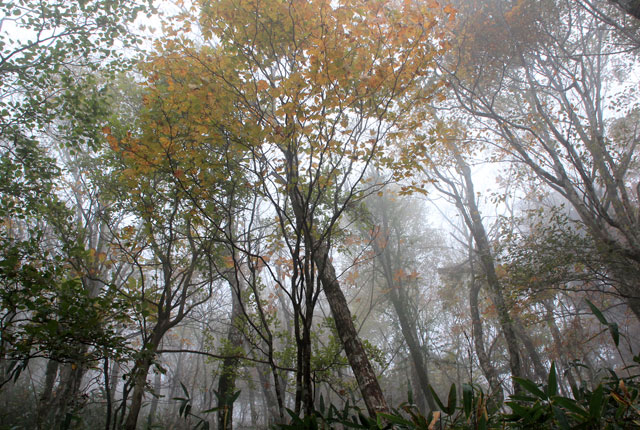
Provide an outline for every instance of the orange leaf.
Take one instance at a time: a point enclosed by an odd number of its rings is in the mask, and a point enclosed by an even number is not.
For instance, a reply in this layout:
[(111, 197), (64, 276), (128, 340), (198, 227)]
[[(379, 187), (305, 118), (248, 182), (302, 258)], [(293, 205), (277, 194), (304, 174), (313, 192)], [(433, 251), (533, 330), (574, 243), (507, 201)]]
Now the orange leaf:
[(269, 84), (267, 81), (263, 80), (259, 80), (257, 83), (257, 87), (258, 91), (263, 91), (269, 88)]

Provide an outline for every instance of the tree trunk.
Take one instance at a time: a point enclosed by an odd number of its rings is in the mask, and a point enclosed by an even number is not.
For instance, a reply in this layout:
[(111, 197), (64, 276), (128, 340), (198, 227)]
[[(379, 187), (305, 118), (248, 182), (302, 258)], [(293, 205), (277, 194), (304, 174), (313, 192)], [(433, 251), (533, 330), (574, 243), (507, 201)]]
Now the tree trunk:
[(233, 426), (233, 403), (232, 398), (235, 393), (237, 372), (240, 360), (235, 357), (237, 354), (237, 348), (241, 348), (243, 339), (243, 328), (244, 317), (239, 297), (241, 292), (238, 280), (235, 276), (235, 274), (231, 274), (227, 279), (231, 287), (232, 303), (232, 308), (230, 322), (227, 337), (230, 348), (224, 348), (231, 356), (227, 357), (223, 360), (221, 373), (218, 381), (217, 398), (217, 406), (219, 409), (217, 414), (218, 430), (232, 430)]
[(303, 315), (298, 308), (296, 311), (294, 328), (297, 345), (297, 361), (296, 384), (295, 413), (299, 414), (302, 407), (305, 415), (311, 415), (314, 409), (313, 391), (311, 371), (311, 357), (312, 353), (311, 338), (311, 329), (314, 305), (312, 296), (313, 294), (313, 282), (307, 272), (305, 279), (305, 314)]
[[(569, 382), (569, 386), (573, 389), (578, 386), (572, 372), (571, 368), (568, 364), (566, 357), (565, 346), (562, 340), (562, 336), (555, 320), (553, 313), (553, 308), (551, 303), (547, 301), (543, 301), (543, 303), (547, 312), (547, 324), (551, 333), (555, 345), (555, 349), (558, 354), (559, 360), (562, 366), (565, 370), (564, 374)], [(564, 385), (561, 381), (561, 385), (564, 391)], [(565, 396), (568, 395), (565, 391)]]
[(124, 428), (127, 430), (135, 430), (137, 427), (137, 423), (138, 417), (142, 404), (145, 388), (147, 375), (151, 365), (152, 359), (150, 358), (144, 358), (136, 365), (134, 380), (134, 390), (132, 396), (129, 412), (125, 421)]
[(504, 400), (504, 396), (502, 386), (500, 382), (498, 372), (491, 360), (485, 349), (483, 325), (479, 309), (478, 299), (481, 283), (477, 282), (472, 278), (469, 292), (469, 297), (470, 313), (472, 321), (472, 330), (474, 345), (480, 366), (489, 384), (491, 394), (490, 398), (495, 399), (494, 404), (499, 407)]
[(52, 428), (68, 428), (72, 415), (79, 407), (78, 399), (82, 380), (86, 369), (81, 363), (70, 363), (64, 365), (60, 373), (60, 378), (58, 387), (54, 395), (53, 404), (53, 408), (55, 412)]
[(314, 261), (318, 269), (320, 279), (334, 319), (337, 331), (345, 351), (347, 358), (356, 378), (360, 390), (370, 416), (375, 417), (378, 412), (388, 412), (387, 404), (372, 367), (356, 331), (348, 305), (336, 276), (335, 270), (329, 256), (329, 251), (325, 244), (319, 244), (314, 250)]
[[(467, 211), (462, 207), (458, 208), (468, 215), (464, 217), (475, 241), (478, 255), (485, 273), (487, 283), (489, 287), (490, 297), (496, 308), (501, 329), (507, 345), (511, 374), (515, 377), (522, 377), (522, 368), (516, 332), (513, 321), (509, 313), (504, 297), (501, 284), (495, 270), (495, 265), (489, 241), (477, 206), (470, 168), (458, 153), (455, 153), (456, 163), (464, 178), (466, 190), (466, 201)], [(512, 385), (514, 392), (520, 392), (520, 386), (513, 380)], [(459, 200), (457, 205), (462, 206), (463, 202)]]
[(270, 426), (277, 423), (280, 418), (279, 407), (277, 400), (273, 393), (269, 379), (268, 370), (257, 367), (256, 369), (265, 400), (265, 408), (267, 412), (265, 415), (265, 425)]
[(45, 424), (46, 421), (51, 409), (51, 404), (53, 393), (54, 384), (58, 374), (59, 362), (49, 359), (46, 368), (45, 381), (42, 393), (41, 392), (37, 413), (37, 427), (40, 429), (49, 428), (50, 424)]
[(417, 373), (415, 364), (412, 360), (408, 360), (409, 367), (410, 377), (412, 384), (411, 388), (413, 393), (414, 398), (414, 402), (418, 409), (422, 414), (426, 416), (428, 411), (428, 407), (424, 392), (420, 387), (421, 384), (420, 379)]
[(304, 242), (318, 271), (318, 278), (321, 283), (335, 322), (336, 328), (348, 360), (358, 384), (362, 396), (370, 416), (375, 417), (378, 412), (388, 412), (388, 407), (374, 371), (356, 331), (348, 305), (340, 286), (334, 267), (330, 259), (328, 246), (321, 237), (319, 241), (317, 233), (313, 227), (313, 215), (310, 208), (304, 205), (302, 194), (296, 184), (298, 184), (297, 167), (292, 152), (286, 151), (288, 166), (287, 178), (290, 185), (289, 194), (299, 233), (303, 235)]
[[(172, 399), (178, 395), (179, 386), (182, 378), (182, 374), (183, 362), (185, 354), (183, 353), (178, 353), (177, 361), (173, 375), (170, 381), (170, 385), (168, 399)], [(176, 426), (179, 419), (178, 414), (178, 406), (177, 402), (173, 402), (169, 407), (170, 409), (168, 427)], [(185, 340), (184, 336), (180, 336), (180, 341), (178, 349), (182, 350), (184, 347)]]
[(523, 323), (519, 317), (515, 316), (514, 319), (516, 332), (532, 362), (535, 376), (538, 382), (543, 382), (547, 381), (548, 375), (547, 371), (533, 342)]
[(138, 418), (142, 404), (148, 372), (152, 364), (161, 341), (167, 329), (162, 326), (160, 321), (154, 329), (150, 340), (144, 347), (141, 358), (139, 358), (133, 371), (134, 385), (129, 411), (124, 426), (125, 430), (136, 430)]
[[(373, 238), (373, 246), (378, 259), (382, 264), (384, 275), (386, 281), (387, 287), (390, 291), (390, 298), (396, 314), (398, 318), (403, 336), (407, 344), (414, 367), (419, 380), (420, 389), (424, 396), (431, 411), (439, 410), (429, 387), (430, 383), (428, 375), (427, 365), (417, 334), (415, 319), (410, 318), (410, 311), (406, 299), (401, 291), (402, 285), (400, 281), (394, 281), (393, 269), (388, 249), (381, 249), (377, 241), (380, 238)], [(386, 216), (383, 215), (384, 230), (388, 236), (388, 229), (386, 225)]]
[(249, 391), (250, 410), (251, 418), (251, 428), (257, 428), (258, 418), (258, 412), (256, 407), (255, 390), (252, 388), (250, 388)]
[(302, 354), (303, 360), (303, 404), (305, 409), (305, 413), (308, 415), (312, 414), (314, 407), (314, 401), (312, 380), (311, 365), (312, 348), (311, 345), (311, 327), (306, 326), (303, 335), (303, 342), (304, 346)]
[[(111, 405), (111, 410), (113, 422), (114, 424), (117, 423), (117, 412), (120, 408), (113, 409), (114, 402), (116, 398), (118, 388), (120, 380), (120, 368), (119, 363), (115, 360), (113, 360), (109, 374), (109, 389), (107, 395), (109, 397), (107, 401), (108, 405)], [(109, 429), (106, 426), (105, 429)]]
[(161, 388), (161, 373), (158, 371), (156, 371), (154, 376), (153, 397), (150, 407), (148, 416), (147, 417), (147, 427), (151, 428), (155, 421), (155, 416), (156, 416)]

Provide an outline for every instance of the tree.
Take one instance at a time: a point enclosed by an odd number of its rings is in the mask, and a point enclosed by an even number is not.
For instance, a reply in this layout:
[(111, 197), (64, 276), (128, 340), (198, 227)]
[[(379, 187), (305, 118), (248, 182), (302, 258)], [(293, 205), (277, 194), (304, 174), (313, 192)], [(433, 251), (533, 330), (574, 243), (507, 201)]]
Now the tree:
[[(67, 270), (63, 255), (72, 258), (81, 258), (77, 252), (81, 246), (68, 246), (64, 249), (48, 248), (43, 239), (49, 235), (45, 224), (51, 215), (59, 217), (62, 225), (69, 215), (54, 194), (61, 172), (48, 147), (54, 145), (94, 144), (99, 132), (94, 125), (100, 116), (103, 98), (95, 90), (96, 77), (93, 73), (107, 65), (114, 57), (113, 46), (118, 39), (128, 46), (136, 39), (125, 26), (145, 9), (143, 4), (128, 2), (93, 1), (77, 4), (61, 1), (44, 2), (20, 0), (0, 3), (3, 13), (0, 38), (0, 170), (3, 180), (0, 186), (0, 215), (4, 221), (0, 233), (2, 248), (8, 251), (3, 256), (0, 277), (3, 283), (2, 318), (8, 324), (24, 311), (33, 297), (58, 297), (60, 307), (92, 298), (83, 297), (75, 275)], [(47, 323), (52, 328), (59, 312), (44, 304), (33, 309), (31, 330), (41, 329), (41, 334), (25, 338), (39, 342), (42, 336), (51, 336), (41, 324)], [(88, 321), (67, 315), (75, 322), (70, 326), (79, 330)], [(30, 353), (23, 354), (14, 348), (15, 358), (20, 358), (25, 366)], [(3, 366), (8, 363), (7, 350), (2, 349)], [(54, 354), (50, 344), (47, 355)], [(43, 353), (42, 349), (37, 348), (35, 354)]]
[(82, 120), (95, 113), (91, 104), (82, 103), (87, 100), (80, 96), (87, 88), (85, 82), (98, 69), (114, 70), (124, 64), (123, 54), (112, 49), (118, 41), (128, 47), (135, 43), (137, 37), (128, 31), (127, 26), (140, 12), (152, 10), (149, 4), (124, 1), (95, 0), (76, 4), (63, 1), (42, 2), (29, 0), (0, 2), (3, 13), (0, 37), (0, 78), (0, 144), (4, 177), (10, 180), (3, 183), (1, 192), (7, 195), (3, 202), (15, 202), (2, 211), (24, 212), (32, 202), (37, 204), (39, 191), (47, 195), (46, 181), (50, 181), (57, 171), (55, 164), (49, 159), (38, 141), (44, 138), (50, 122), (67, 120), (69, 131), (67, 144), (74, 144), (96, 135), (95, 130), (82, 128)]
[[(165, 82), (186, 97), (203, 94), (202, 98), (191, 98), (184, 106), (205, 106), (214, 98), (226, 99), (212, 112), (206, 112), (191, 138), (192, 144), (226, 137), (235, 157), (255, 172), (251, 185), (258, 186), (272, 203), (283, 233), (293, 231), (296, 238), (293, 253), (302, 256), (306, 300), (313, 296), (313, 279), (317, 276), (331, 308), (341, 340), (370, 414), (386, 409), (386, 403), (357, 334), (330, 255), (334, 236), (344, 209), (367, 190), (359, 189), (366, 167), (380, 161), (387, 149), (385, 139), (401, 131), (399, 118), (412, 110), (412, 97), (431, 96), (434, 87), (428, 85), (416, 92), (423, 77), (433, 65), (433, 58), (444, 48), (433, 45), (433, 32), (439, 21), (438, 10), (407, 3), (397, 6), (383, 2), (298, 2), (262, 1), (203, 3), (199, 17), (184, 17), (181, 28), (199, 25), (206, 43), (211, 43), (215, 48), (197, 47), (178, 35), (165, 43), (162, 58), (185, 64), (170, 75), (159, 73), (150, 77)], [(190, 175), (190, 169), (180, 167), (179, 171)], [(310, 397), (305, 398), (306, 409), (311, 406)], [(202, 71), (194, 81), (194, 70)], [(311, 314), (307, 314), (307, 324), (310, 328)]]
[[(178, 148), (191, 143), (183, 136), (198, 125), (181, 122), (189, 111), (175, 111), (170, 108), (175, 101), (168, 96), (166, 85), (159, 84), (145, 94), (146, 103), (140, 114), (147, 122), (141, 122), (140, 135), (129, 134), (118, 141), (111, 128), (104, 129), (112, 148), (111, 155), (115, 169), (111, 174), (119, 177), (119, 186), (112, 192), (122, 211), (140, 223), (138, 227), (130, 226), (121, 229), (118, 246), (137, 272), (119, 292), (133, 303), (142, 340), (140, 349), (125, 389), (123, 405), (131, 391), (131, 401), (123, 427), (135, 430), (145, 391), (147, 375), (156, 358), (160, 344), (165, 335), (187, 317), (191, 311), (211, 298), (218, 277), (215, 266), (220, 264), (219, 248), (216, 243), (220, 236), (220, 220), (225, 218), (225, 212), (210, 203), (207, 211), (197, 211), (201, 200), (192, 198), (192, 192), (203, 192), (198, 183), (187, 188), (183, 169), (190, 163), (203, 162), (194, 158), (182, 159), (178, 168), (173, 157), (186, 156)], [(209, 197), (222, 200), (232, 198), (233, 186), (225, 187), (219, 181), (220, 172), (215, 171), (207, 179)], [(215, 158), (220, 154), (213, 152), (208, 154), (206, 170), (220, 167), (224, 160)], [(193, 170), (186, 170), (187, 175), (194, 174)], [(136, 228), (140, 230), (140, 234), (134, 235)]]
[[(386, 291), (397, 317), (417, 375), (416, 387), (421, 393), (431, 411), (437, 411), (438, 407), (429, 388), (431, 384), (428, 371), (425, 346), (421, 344), (418, 329), (417, 293), (414, 285), (420, 276), (418, 272), (420, 264), (413, 261), (412, 255), (415, 256), (424, 250), (417, 249), (417, 240), (411, 233), (406, 223), (417, 222), (407, 220), (407, 213), (412, 206), (417, 206), (416, 202), (401, 202), (398, 197), (388, 196), (369, 197), (366, 201), (365, 213), (352, 214), (358, 219), (365, 218), (362, 230), (372, 245), (376, 261), (381, 269)], [(428, 258), (432, 270), (438, 263), (436, 256), (432, 253)]]
[[(494, 141), (504, 152), (505, 158), (524, 165), (571, 204), (608, 264), (612, 275), (617, 278), (616, 288), (634, 314), (640, 318), (640, 304), (638, 291), (635, 285), (640, 261), (640, 244), (638, 230), (636, 185), (637, 177), (637, 128), (626, 128), (623, 134), (615, 134), (615, 124), (624, 123), (636, 114), (633, 100), (637, 100), (633, 79), (625, 79), (624, 69), (630, 66), (631, 57), (620, 57), (614, 50), (611, 31), (603, 22), (572, 2), (544, 2), (544, 8), (520, 2), (510, 5), (490, 5), (476, 12), (460, 29), (461, 38), (486, 19), (489, 13), (497, 17), (491, 26), (483, 28), (486, 39), (459, 45), (457, 60), (442, 66), (447, 73), (460, 108), (472, 116), (484, 130), (478, 132), (480, 138)], [(612, 97), (614, 76), (621, 77), (617, 85), (628, 86), (629, 90)], [(501, 40), (500, 46), (490, 40)]]
[[(505, 293), (497, 274), (494, 253), (479, 209), (470, 167), (464, 159), (457, 144), (450, 140), (447, 143), (450, 148), (451, 156), (455, 170), (459, 172), (459, 179), (448, 175), (445, 171), (432, 160), (422, 169), (426, 174), (431, 176), (435, 179), (434, 185), (438, 191), (452, 200), (469, 231), (475, 245), (475, 255), (481, 266), (489, 291), (491, 299), (497, 311), (499, 322), (506, 344), (508, 353), (510, 370), (513, 377), (523, 377), (523, 365), (515, 325), (505, 298)], [(516, 393), (519, 389), (518, 384), (514, 380), (513, 388)], [(495, 383), (495, 379), (489, 374), (486, 378), (491, 382)], [(491, 367), (486, 365), (482, 367), (489, 371)], [(481, 335), (476, 324), (476, 334)], [(482, 357), (482, 348), (477, 353)], [(475, 311), (472, 300), (472, 312)]]

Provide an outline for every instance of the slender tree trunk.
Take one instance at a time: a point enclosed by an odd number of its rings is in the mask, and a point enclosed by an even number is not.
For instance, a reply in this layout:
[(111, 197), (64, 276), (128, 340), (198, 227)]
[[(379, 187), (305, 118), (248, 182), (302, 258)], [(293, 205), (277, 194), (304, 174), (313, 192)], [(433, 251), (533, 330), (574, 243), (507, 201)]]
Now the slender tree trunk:
[(250, 388), (249, 391), (250, 410), (251, 418), (251, 428), (257, 428), (258, 410), (257, 412), (256, 404), (255, 393), (254, 389)]
[[(175, 371), (171, 379), (168, 397), (169, 399), (173, 399), (177, 394), (182, 377), (182, 371), (184, 355), (183, 353), (179, 353), (177, 358), (177, 362), (175, 367)], [(178, 415), (178, 407), (176, 402), (173, 402), (169, 407), (171, 410), (169, 415), (170, 417), (170, 422), (166, 424), (169, 428), (177, 425)], [(180, 336), (180, 341), (178, 349), (181, 350), (184, 348), (185, 339), (184, 336)]]
[[(458, 208), (468, 215), (464, 218), (476, 242), (477, 253), (483, 267), (491, 298), (496, 308), (499, 322), (507, 347), (511, 372), (513, 377), (522, 377), (522, 367), (516, 332), (513, 321), (509, 313), (504, 297), (501, 284), (496, 273), (494, 260), (491, 248), (475, 198), (475, 193), (470, 169), (460, 155), (456, 153), (456, 163), (464, 178), (466, 189), (466, 204), (468, 211), (465, 211), (463, 207)], [(512, 385), (514, 392), (520, 392), (520, 386), (513, 380)], [(462, 206), (463, 202), (459, 200), (457, 205)]]
[(374, 418), (378, 412), (388, 412), (388, 407), (374, 371), (356, 331), (348, 304), (342, 290), (333, 265), (330, 259), (328, 246), (322, 239), (318, 240), (313, 228), (312, 215), (304, 205), (302, 195), (296, 184), (298, 183), (297, 168), (294, 155), (287, 151), (286, 156), (288, 164), (288, 171), (287, 176), (290, 187), (289, 195), (296, 220), (297, 225), (302, 227), (299, 231), (304, 235), (303, 240), (311, 255), (318, 272), (318, 277), (321, 283), (335, 322), (336, 328), (350, 365), (355, 376), (362, 396), (369, 414)]
[[(373, 241), (374, 249), (379, 260), (382, 264), (387, 287), (390, 291), (390, 298), (396, 314), (400, 323), (401, 331), (409, 349), (409, 351), (419, 382), (420, 389), (424, 396), (431, 411), (439, 410), (429, 387), (430, 383), (428, 375), (427, 363), (424, 357), (424, 353), (418, 340), (415, 320), (412, 320), (406, 300), (403, 300), (403, 294), (400, 290), (402, 286), (400, 281), (394, 281), (393, 270), (388, 250), (379, 248), (375, 238)], [(385, 231), (388, 231), (385, 224)]]
[(308, 323), (310, 316), (307, 314), (307, 320), (303, 326), (302, 341), (301, 349), (302, 367), (300, 370), (302, 375), (302, 403), (304, 407), (305, 415), (309, 415), (312, 414), (314, 408), (313, 403), (313, 391), (311, 372), (311, 328)]
[(103, 361), (103, 368), (104, 384), (106, 405), (106, 409), (105, 416), (106, 414), (105, 423), (105, 430), (109, 430), (111, 426), (111, 422), (113, 409), (112, 404), (112, 397), (110, 381), (109, 365), (109, 361), (106, 356)]
[(308, 415), (312, 414), (314, 408), (313, 403), (313, 391), (311, 371), (311, 357), (312, 353), (311, 338), (311, 328), (313, 313), (312, 282), (307, 275), (305, 281), (306, 295), (305, 308), (305, 314), (303, 315), (297, 310), (295, 321), (295, 334), (297, 342), (297, 361), (296, 384), (295, 410), (298, 414), (303, 407), (304, 414)]
[[(564, 374), (566, 377), (570, 387), (577, 387), (577, 384), (570, 367), (566, 359), (567, 355), (565, 352), (565, 346), (562, 340), (562, 336), (554, 318), (552, 304), (547, 301), (543, 301), (543, 303), (547, 312), (547, 317), (546, 321), (555, 344), (555, 349), (558, 353), (560, 363), (565, 370)], [(564, 388), (564, 383), (560, 385)]]
[[(502, 290), (496, 274), (492, 256), (489, 249), (489, 245), (484, 234), (484, 228), (480, 227), (480, 232), (475, 233), (476, 242), (478, 249), (479, 256), (483, 266), (490, 292), (490, 297), (496, 308), (499, 322), (507, 347), (511, 372), (513, 377), (523, 377), (522, 368), (516, 331), (512, 318), (509, 314)], [(519, 385), (513, 382), (513, 386), (514, 392), (519, 391)], [(480, 244), (477, 240), (480, 239)]]
[(300, 415), (302, 406), (303, 376), (303, 352), (304, 344), (301, 333), (301, 321), (302, 317), (299, 308), (299, 304), (294, 304), (294, 333), (296, 345), (296, 364), (295, 381), (296, 387), (294, 407), (294, 411), (296, 415)]
[(516, 332), (524, 347), (533, 365), (534, 373), (539, 383), (540, 382), (546, 382), (548, 375), (547, 371), (535, 346), (531, 337), (527, 331), (523, 323), (519, 317), (515, 316), (514, 320)]
[(273, 352), (270, 348), (269, 356), (268, 359), (270, 363), (270, 368), (273, 379), (274, 388), (276, 396), (276, 400), (278, 408), (278, 413), (280, 422), (284, 421), (285, 399), (285, 394), (286, 392), (283, 386), (283, 382), (277, 369), (274, 361)]
[(243, 325), (244, 317), (239, 297), (241, 293), (240, 286), (235, 274), (231, 274), (228, 279), (231, 288), (232, 302), (232, 308), (230, 322), (228, 329), (227, 337), (230, 348), (224, 349), (232, 355), (223, 359), (222, 368), (218, 383), (217, 396), (217, 406), (219, 409), (217, 414), (218, 430), (232, 430), (233, 426), (233, 403), (232, 398), (235, 393), (237, 372), (240, 360), (234, 356), (237, 355), (237, 349), (241, 348), (243, 339)]
[(154, 377), (153, 393), (153, 397), (151, 403), (148, 416), (147, 417), (147, 427), (151, 428), (155, 421), (158, 407), (159, 399), (161, 388), (161, 373), (158, 371), (156, 371)]
[(46, 368), (44, 387), (40, 396), (37, 414), (37, 427), (40, 429), (49, 428), (50, 424), (45, 424), (47, 416), (48, 416), (51, 409), (51, 403), (53, 394), (53, 390), (58, 373), (59, 364), (57, 361), (49, 359)]
[(58, 387), (54, 395), (53, 402), (53, 409), (55, 412), (52, 428), (67, 428), (72, 415), (79, 407), (78, 400), (82, 379), (86, 369), (82, 364), (71, 363), (63, 365), (60, 374), (60, 378)]
[(144, 395), (147, 376), (150, 368), (152, 364), (161, 341), (167, 330), (161, 321), (155, 327), (148, 343), (144, 347), (141, 357), (136, 364), (133, 374), (134, 387), (128, 414), (124, 424), (125, 430), (136, 430), (138, 418)]
[(474, 345), (480, 366), (489, 384), (492, 400), (495, 396), (495, 405), (501, 405), (504, 400), (504, 396), (502, 386), (499, 379), (499, 374), (486, 351), (484, 336), (483, 325), (479, 309), (478, 299), (480, 288), (482, 284), (472, 278), (469, 293), (470, 312), (472, 321), (472, 329)]
[(111, 405), (111, 417), (114, 424), (117, 422), (117, 412), (120, 408), (113, 409), (113, 405), (114, 405), (120, 380), (120, 367), (117, 361), (114, 360), (111, 365), (109, 373), (109, 389), (107, 393), (108, 398), (107, 403)]
[(265, 423), (270, 426), (278, 421), (280, 417), (278, 403), (271, 388), (271, 384), (269, 378), (267, 369), (262, 369), (258, 367), (256, 369), (265, 400), (265, 405), (267, 413), (265, 415)]
[(151, 358), (143, 358), (135, 368), (134, 385), (129, 411), (123, 427), (127, 430), (136, 430), (138, 417), (141, 408), (144, 394), (147, 375), (151, 365)]
[(410, 373), (412, 384), (412, 390), (414, 398), (415, 403), (421, 413), (426, 416), (428, 411), (428, 407), (424, 392), (421, 387), (421, 382), (417, 372), (415, 364), (412, 359), (407, 360), (410, 369)]
[(388, 407), (374, 371), (356, 331), (348, 305), (336, 276), (335, 270), (329, 256), (329, 251), (325, 244), (319, 244), (314, 251), (314, 261), (318, 269), (319, 276), (336, 325), (337, 331), (345, 351), (347, 358), (356, 378), (361, 393), (369, 414), (374, 418), (378, 412), (388, 412)]

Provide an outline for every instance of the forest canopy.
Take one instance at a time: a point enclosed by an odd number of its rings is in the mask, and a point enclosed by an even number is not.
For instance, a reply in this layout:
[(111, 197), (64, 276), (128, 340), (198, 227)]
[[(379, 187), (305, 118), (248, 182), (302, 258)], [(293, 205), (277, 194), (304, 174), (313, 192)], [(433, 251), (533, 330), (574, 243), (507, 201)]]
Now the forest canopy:
[(401, 429), (640, 428), (640, 62), (640, 3), (636, 1), (544, 0), (410, 0), (198, 0), (154, 3), (150, 0), (0, 0), (0, 378), (0, 429), (113, 429), (396, 428)]

